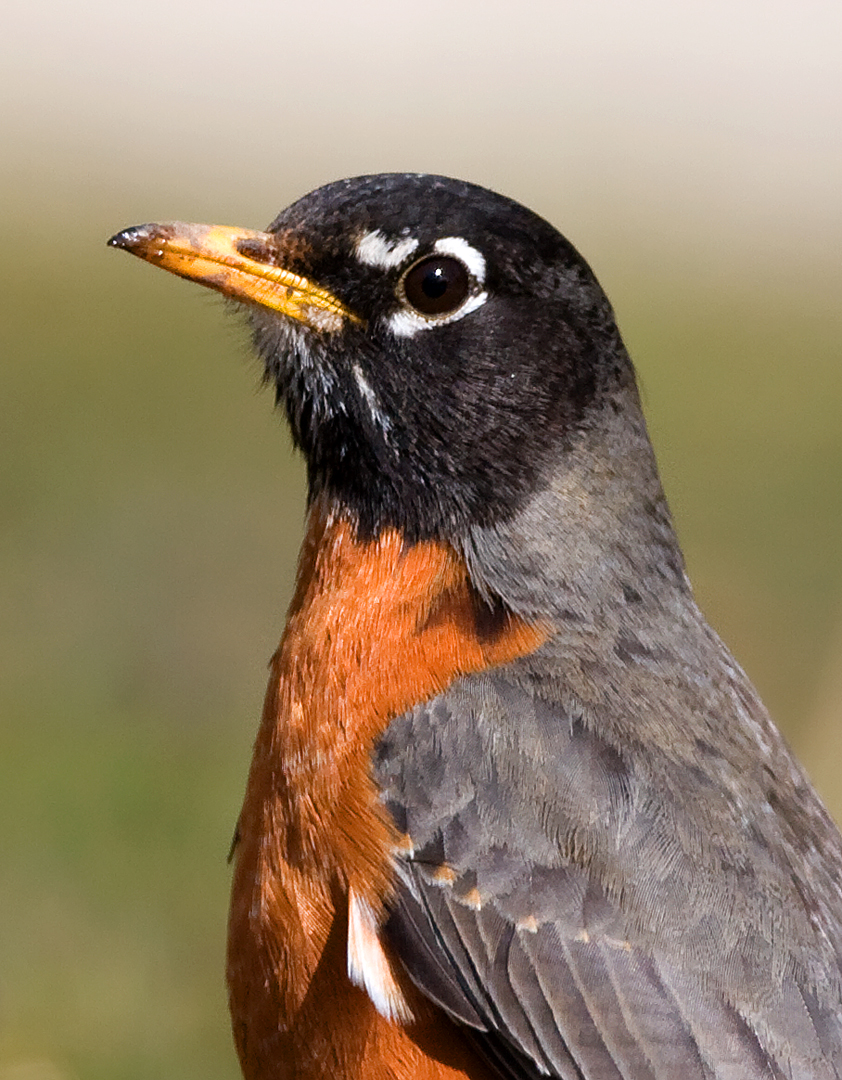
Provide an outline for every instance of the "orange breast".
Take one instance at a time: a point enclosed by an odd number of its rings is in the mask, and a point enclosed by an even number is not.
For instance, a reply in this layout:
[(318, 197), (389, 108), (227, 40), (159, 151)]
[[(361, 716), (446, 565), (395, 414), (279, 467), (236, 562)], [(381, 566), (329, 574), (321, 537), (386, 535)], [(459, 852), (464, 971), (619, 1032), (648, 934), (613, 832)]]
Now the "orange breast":
[(392, 854), (399, 840), (376, 796), (368, 768), (374, 742), (393, 718), (447, 688), (457, 677), (500, 664), (536, 649), (546, 632), (501, 612), (489, 612), (471, 586), (464, 563), (449, 546), (431, 542), (407, 547), (395, 530), (373, 542), (360, 543), (348, 523), (314, 509), (301, 555), (296, 588), (285, 632), (275, 655), (239, 826), (229, 927), (228, 980), (234, 1034), (246, 1080), (354, 1080), (483, 1078), (492, 1074), (440, 1011), (426, 1004), (394, 963), (395, 974), (416, 1020), (405, 1028), (380, 1016), (365, 993), (350, 983), (346, 969), (349, 886), (378, 912), (392, 885)]

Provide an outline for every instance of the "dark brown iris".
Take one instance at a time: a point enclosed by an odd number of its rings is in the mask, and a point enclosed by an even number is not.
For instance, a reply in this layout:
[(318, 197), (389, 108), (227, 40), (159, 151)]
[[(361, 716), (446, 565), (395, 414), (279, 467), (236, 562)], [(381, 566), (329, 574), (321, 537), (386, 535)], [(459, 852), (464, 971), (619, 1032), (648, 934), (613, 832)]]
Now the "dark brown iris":
[(470, 277), (464, 264), (454, 257), (434, 255), (423, 259), (410, 268), (403, 281), (403, 288), (407, 301), (418, 312), (427, 316), (439, 316), (453, 313), (463, 304), (470, 290)]

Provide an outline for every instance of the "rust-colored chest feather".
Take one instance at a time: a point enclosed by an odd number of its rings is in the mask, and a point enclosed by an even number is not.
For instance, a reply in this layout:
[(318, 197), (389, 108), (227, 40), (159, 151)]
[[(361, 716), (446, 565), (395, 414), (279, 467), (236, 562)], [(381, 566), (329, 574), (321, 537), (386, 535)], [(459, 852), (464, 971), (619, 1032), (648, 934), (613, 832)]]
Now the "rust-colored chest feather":
[(396, 967), (395, 976), (416, 1020), (405, 1028), (383, 1017), (346, 975), (349, 889), (378, 915), (391, 887), (392, 854), (400, 841), (379, 802), (369, 775), (370, 756), (375, 740), (394, 717), (445, 689), (457, 677), (503, 663), (536, 648), (544, 633), (504, 614), (490, 615), (471, 588), (464, 565), (451, 548), (431, 542), (407, 547), (395, 531), (370, 544), (359, 543), (349, 523), (314, 512), (302, 554), (287, 627), (275, 656), (240, 822), (229, 929), (228, 981), (235, 1036), (246, 1080), (385, 1078), (483, 1077), (488, 1073), (445, 1020), (423, 1001)]

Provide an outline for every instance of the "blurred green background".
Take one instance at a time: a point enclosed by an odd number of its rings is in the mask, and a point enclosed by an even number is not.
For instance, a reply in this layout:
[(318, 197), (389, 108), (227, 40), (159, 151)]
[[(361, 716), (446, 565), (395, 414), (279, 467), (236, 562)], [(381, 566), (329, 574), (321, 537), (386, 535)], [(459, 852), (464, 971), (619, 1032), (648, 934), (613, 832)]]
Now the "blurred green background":
[(699, 598), (804, 759), (837, 818), (842, 814), (842, 453), (840, 41), (842, 11), (837, 3), (718, 2), (428, 3), (189, 3), (179, 0), (78, 6), (11, 1), (0, 46), (0, 220), (3, 234), (0, 426), (1, 685), (0, 1080), (235, 1078), (222, 978), (228, 875), (225, 856), (242, 791), (269, 658), (281, 629), (303, 517), (302, 473), (249, 354), (241, 323), (213, 296), (104, 247), (117, 228), (152, 219), (208, 220), (260, 227), (298, 194), (342, 175), (384, 170), (442, 171), (489, 185), (525, 202), (558, 224), (588, 257), (612, 299), (639, 370), (655, 444)]

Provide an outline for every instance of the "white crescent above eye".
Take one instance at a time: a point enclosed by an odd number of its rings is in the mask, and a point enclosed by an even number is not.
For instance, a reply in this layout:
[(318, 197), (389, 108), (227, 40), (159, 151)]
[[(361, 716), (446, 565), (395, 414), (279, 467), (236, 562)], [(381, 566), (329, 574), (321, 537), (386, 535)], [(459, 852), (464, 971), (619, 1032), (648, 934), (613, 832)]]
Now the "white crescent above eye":
[(463, 238), (454, 236), (442, 238), (436, 241), (433, 247), (433, 253), (453, 256), (463, 263), (478, 286), (483, 286), (485, 282), (486, 268), (486, 261), (483, 255)]

